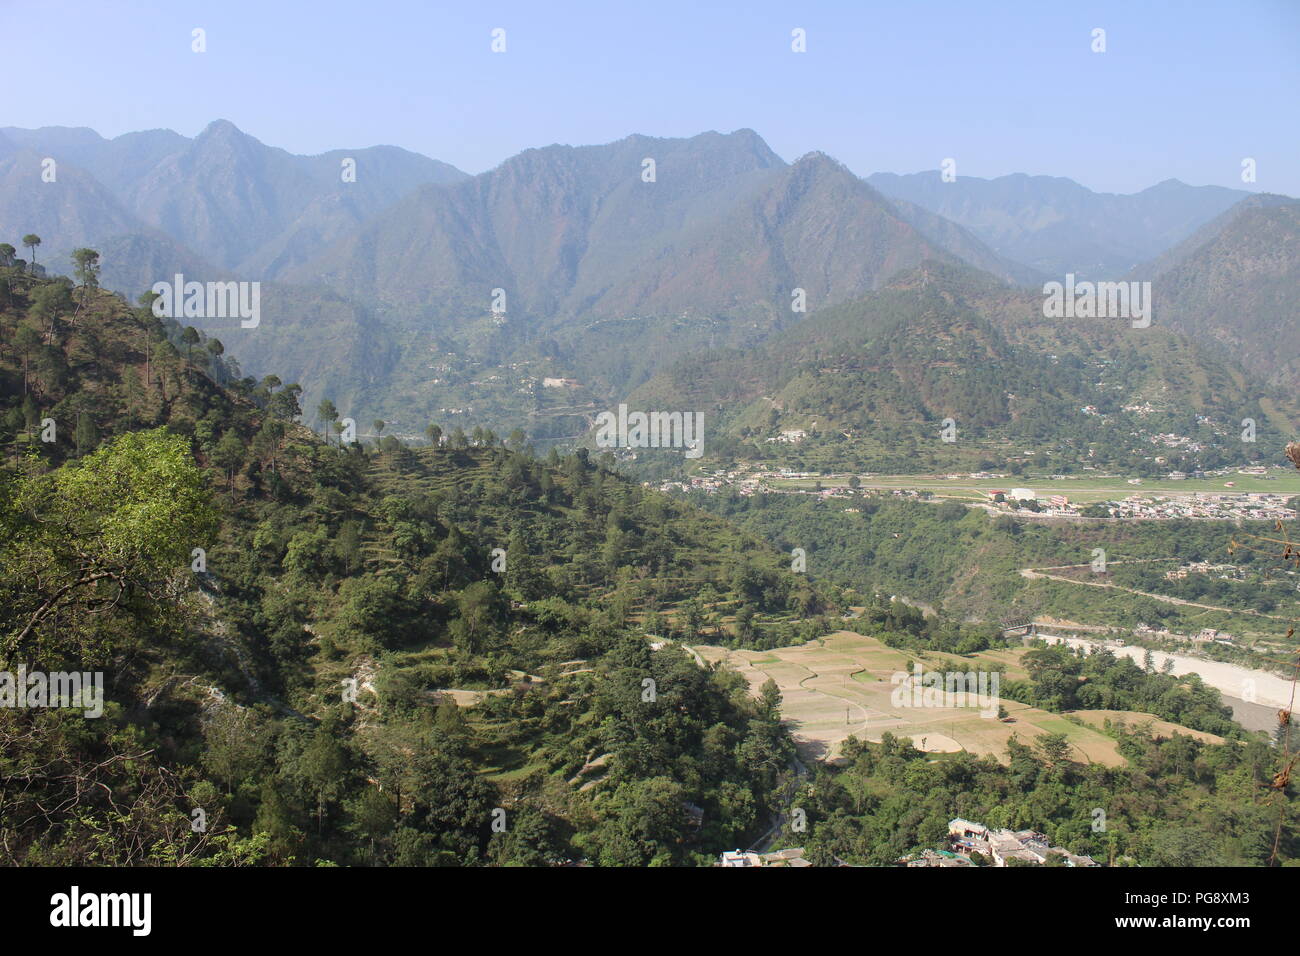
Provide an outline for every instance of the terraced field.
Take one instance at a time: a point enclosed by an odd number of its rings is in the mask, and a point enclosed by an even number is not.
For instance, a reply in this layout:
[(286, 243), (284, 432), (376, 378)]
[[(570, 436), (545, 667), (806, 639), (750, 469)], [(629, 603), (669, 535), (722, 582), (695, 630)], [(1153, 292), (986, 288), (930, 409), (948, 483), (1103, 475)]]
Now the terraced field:
[(1154, 736), (1171, 737), (1176, 734), (1192, 737), (1201, 741), (1214, 744), (1222, 744), (1226, 739), (1216, 734), (1190, 729), (1159, 718), (1154, 715), (1135, 711), (1109, 710), (1077, 710), (1071, 714), (1100, 729), (1104, 727), (1106, 721), (1113, 723), (1122, 722), (1130, 728), (1146, 728)]
[(1000, 701), (1010, 717), (1005, 721), (982, 715), (979, 707), (898, 707), (890, 698), (898, 685), (890, 679), (898, 672), (909, 673), (915, 660), (926, 670), (970, 672), (1003, 666), (1011, 677), (1024, 675), (1018, 666), (1019, 650), (996, 650), (966, 658), (945, 654), (908, 652), (892, 649), (876, 639), (841, 630), (807, 644), (758, 652), (703, 645), (694, 648), (706, 661), (725, 661), (746, 677), (755, 693), (768, 678), (775, 680), (783, 696), (782, 711), (804, 758), (831, 759), (838, 755), (841, 744), (851, 735), (877, 743), (885, 732), (912, 739), (917, 749), (937, 753), (966, 751), (1007, 761), (1006, 744), (1014, 736), (1027, 743), (1046, 733), (1064, 733), (1070, 741), (1076, 760), (1116, 766), (1124, 763), (1113, 739), (1093, 728), (1076, 725), (1055, 714), (1009, 700)]

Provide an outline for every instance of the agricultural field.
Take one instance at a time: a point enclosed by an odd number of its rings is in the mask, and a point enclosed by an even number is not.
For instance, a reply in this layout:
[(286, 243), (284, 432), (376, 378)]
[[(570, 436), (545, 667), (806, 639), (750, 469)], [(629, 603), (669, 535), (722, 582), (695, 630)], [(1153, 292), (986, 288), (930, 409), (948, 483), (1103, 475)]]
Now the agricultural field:
[(1072, 716), (1104, 731), (1107, 721), (1113, 725), (1122, 723), (1129, 728), (1145, 728), (1154, 736), (1169, 738), (1176, 734), (1190, 736), (1205, 743), (1220, 744), (1225, 743), (1225, 738), (1215, 734), (1191, 729), (1159, 718), (1151, 714), (1134, 711), (1112, 710), (1079, 710), (1070, 712)]
[(783, 695), (782, 712), (804, 759), (833, 759), (848, 736), (878, 742), (885, 732), (912, 739), (916, 749), (934, 753), (966, 751), (1007, 761), (1007, 742), (1014, 736), (1027, 743), (1046, 733), (1063, 733), (1069, 739), (1076, 761), (1116, 766), (1124, 764), (1114, 739), (1095, 729), (1070, 722), (1061, 716), (1010, 700), (1001, 701), (1009, 719), (982, 716), (979, 707), (899, 707), (890, 700), (896, 686), (890, 679), (897, 672), (909, 672), (918, 660), (925, 670), (959, 670), (963, 672), (1005, 668), (1010, 677), (1024, 676), (1018, 665), (1019, 649), (990, 651), (966, 657), (932, 652), (909, 652), (892, 649), (876, 639), (843, 630), (802, 645), (758, 652), (704, 645), (694, 648), (707, 661), (724, 661), (744, 675), (755, 692), (771, 677)]
[[(996, 490), (1005, 492), (1014, 487), (1029, 488), (1047, 495), (1063, 495), (1075, 502), (1105, 501), (1137, 494), (1176, 496), (1192, 495), (1197, 493), (1230, 495), (1260, 493), (1300, 496), (1300, 474), (1279, 470), (1275, 476), (1231, 474), (1205, 479), (1142, 479), (1140, 484), (1131, 484), (1122, 477), (1071, 476), (1058, 478), (1014, 476), (994, 479), (950, 478), (935, 476), (876, 476), (860, 477), (860, 488), (864, 490), (895, 490), (928, 491), (939, 497), (986, 501)], [(851, 475), (843, 474), (816, 478), (764, 478), (765, 483), (773, 489), (810, 489), (819, 484), (826, 489), (846, 486)]]

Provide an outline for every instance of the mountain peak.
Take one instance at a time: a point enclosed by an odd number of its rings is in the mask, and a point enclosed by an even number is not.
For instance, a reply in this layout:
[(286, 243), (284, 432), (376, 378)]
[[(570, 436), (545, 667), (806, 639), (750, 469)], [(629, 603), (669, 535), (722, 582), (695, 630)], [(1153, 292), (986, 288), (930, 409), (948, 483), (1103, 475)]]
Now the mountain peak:
[(745, 127), (722, 135), (732, 141), (769, 154), (772, 150), (761, 135), (751, 128)]
[(238, 137), (242, 138), (248, 136), (231, 121), (224, 119), (216, 119), (208, 124), (196, 139), (230, 139)]
[(842, 172), (850, 172), (845, 165), (822, 151), (811, 151), (798, 158), (792, 165), (791, 169), (806, 174), (820, 174)]

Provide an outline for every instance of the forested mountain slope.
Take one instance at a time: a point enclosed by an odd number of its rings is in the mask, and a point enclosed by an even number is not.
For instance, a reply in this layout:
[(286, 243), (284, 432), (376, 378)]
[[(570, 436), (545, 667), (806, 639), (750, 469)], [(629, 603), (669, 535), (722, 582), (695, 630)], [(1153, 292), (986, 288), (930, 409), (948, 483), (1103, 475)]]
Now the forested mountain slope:
[[(1166, 433), (1190, 436), (1206, 447), (1201, 467), (1258, 453), (1240, 442), (1241, 419), (1251, 417), (1272, 443), (1284, 442), (1300, 421), (1294, 397), (1268, 386), (1264, 377), (1154, 321), (1150, 328), (1133, 328), (1128, 318), (1044, 318), (1042, 294), (1012, 289), (966, 267), (930, 263), (897, 276), (880, 292), (824, 310), (752, 349), (704, 352), (676, 362), (626, 399), (631, 408), (698, 410), (710, 418), (714, 460), (733, 458), (818, 463), (833, 460), (874, 471), (942, 469), (971, 471), (1011, 459), (1042, 454), (1061, 464), (1136, 467), (1151, 456), (1151, 437)], [(940, 442), (944, 419), (955, 422), (956, 441)], [(796, 443), (782, 440), (791, 433), (804, 433)]]
[[(453, 433), (440, 449), (327, 444), (296, 423), (298, 388), (272, 380), (233, 379), (215, 344), (108, 294), (7, 270), (0, 277), (0, 427), (5, 456), (0, 514), (0, 647), (6, 667), (103, 671), (106, 702), (102, 719), (67, 710), (0, 710), (5, 859), (11, 863), (449, 863), (554, 861), (578, 855), (603, 863), (689, 862), (762, 831), (791, 751), (773, 701), (753, 700), (739, 677), (705, 671), (675, 646), (652, 651), (645, 632), (673, 628), (661, 615), (705, 590), (715, 596), (709, 615), (750, 607), (743, 641), (769, 640), (779, 619), (816, 613), (826, 600), (777, 553), (725, 523), (625, 481), (581, 454), (539, 461), (488, 436)], [(503, 835), (491, 827), (498, 807), (512, 823)], [(191, 830), (193, 811), (205, 814), (206, 830)]]

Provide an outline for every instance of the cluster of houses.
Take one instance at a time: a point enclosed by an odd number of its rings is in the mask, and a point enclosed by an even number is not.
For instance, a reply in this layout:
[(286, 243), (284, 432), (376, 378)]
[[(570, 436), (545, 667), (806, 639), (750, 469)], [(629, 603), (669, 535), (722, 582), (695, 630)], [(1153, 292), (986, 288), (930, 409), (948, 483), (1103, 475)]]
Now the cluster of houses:
[[(990, 866), (1055, 864), (1074, 867), (1095, 867), (1101, 865), (1090, 857), (1072, 853), (1064, 848), (1051, 846), (1044, 834), (1030, 830), (991, 829), (980, 824), (958, 818), (949, 822), (948, 848), (944, 849), (926, 849), (899, 859), (897, 864), (912, 867), (943, 866), (975, 866), (972, 856), (978, 852)], [(723, 852), (715, 865), (723, 867), (806, 867), (814, 865), (805, 857), (804, 847), (794, 847), (767, 853), (737, 850)], [(837, 859), (839, 865), (847, 865)]]
[(1231, 564), (1215, 564), (1203, 561), (1198, 561), (1187, 564), (1165, 573), (1165, 580), (1178, 580), (1185, 579), (1189, 573), (1199, 573), (1206, 574), (1217, 573), (1220, 580), (1239, 579), (1243, 576), (1237, 567)]
[[(1200, 492), (1189, 494), (1134, 494), (1100, 503), (1111, 519), (1149, 520), (1170, 519), (1294, 521), (1300, 514), (1290, 495), (1273, 493), (1215, 493)], [(819, 479), (828, 477), (818, 472), (780, 471), (727, 471), (659, 483), (660, 491), (702, 490), (710, 493), (732, 488), (746, 496), (765, 491), (805, 495), (822, 499), (852, 499), (859, 493), (850, 485), (838, 483), (822, 488)], [(996, 513), (1009, 513), (1023, 517), (1080, 519), (1085, 512), (1065, 494), (1041, 492), (1028, 486), (984, 490), (988, 500), (983, 507)], [(1236, 472), (1267, 477), (1268, 469), (1260, 465), (1244, 468), (1192, 473), (1172, 472), (1168, 477), (1176, 480), (1191, 477), (1210, 477)], [(900, 498), (933, 499), (933, 492), (909, 488), (895, 488), (873, 492)], [(812, 487), (772, 487), (771, 479), (819, 481)], [(947, 478), (988, 480), (1010, 477), (989, 472), (978, 472), (967, 475), (951, 474)], [(800, 433), (794, 429), (768, 441), (800, 441)], [(1129, 484), (1141, 485), (1144, 479), (1131, 477)], [(1051, 475), (1052, 480), (1065, 480), (1066, 475)], [(1225, 482), (1225, 487), (1233, 487), (1235, 482)]]
[(1073, 853), (1063, 848), (1050, 845), (1044, 834), (1031, 830), (991, 829), (981, 824), (958, 818), (949, 822), (949, 848), (945, 850), (927, 850), (900, 861), (906, 866), (961, 866), (972, 865), (972, 856), (977, 853), (996, 868), (1011, 865), (1044, 865), (1050, 862), (1073, 867), (1095, 867), (1100, 865), (1090, 857)]
[(704, 491), (710, 493), (715, 493), (725, 488), (735, 488), (738, 494), (746, 497), (754, 494), (758, 488), (758, 479), (754, 478), (737, 479), (734, 472), (728, 472), (724, 476), (696, 475), (680, 480), (666, 480), (657, 485), (659, 491)]
[(739, 850), (723, 852), (717, 865), (724, 867), (808, 867), (814, 865), (804, 857), (804, 848), (796, 847), (764, 854)]
[[(1204, 451), (1204, 444), (1194, 440), (1188, 436), (1179, 435), (1174, 433), (1161, 433), (1154, 435), (1148, 436), (1148, 440), (1152, 443), (1166, 447), (1183, 449), (1191, 452)], [(1159, 464), (1160, 459), (1156, 459)]]
[(969, 867), (974, 865), (969, 858), (949, 850), (942, 850), (924, 849), (920, 853), (910, 854), (899, 859), (897, 864), (909, 867)]
[(985, 492), (988, 496), (1000, 509), (1004, 507), (1017, 507), (1023, 504), (1033, 503), (1041, 515), (1078, 516), (1079, 512), (1070, 502), (1068, 496), (1057, 494), (1040, 494), (1032, 488), (1012, 488), (1008, 490), (993, 489)]
[(1210, 642), (1225, 645), (1232, 645), (1236, 639), (1232, 634), (1212, 628), (1204, 628), (1195, 635), (1185, 635), (1173, 632), (1167, 629), (1156, 629), (1145, 623), (1140, 623), (1133, 629), (1133, 635), (1140, 639), (1158, 639), (1205, 644)]
[(1287, 506), (1288, 496), (1268, 493), (1250, 493), (1246, 494), (1201, 494), (1168, 498), (1136, 495), (1108, 503), (1110, 512), (1114, 517), (1148, 519), (1192, 518), (1197, 519), (1294, 520), (1297, 516), (1296, 510)]
[(767, 443), (772, 443), (776, 442), (794, 444), (802, 442), (807, 436), (807, 432), (802, 429), (791, 429), (782, 431), (776, 436), (766, 439)]

